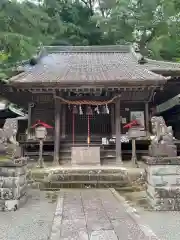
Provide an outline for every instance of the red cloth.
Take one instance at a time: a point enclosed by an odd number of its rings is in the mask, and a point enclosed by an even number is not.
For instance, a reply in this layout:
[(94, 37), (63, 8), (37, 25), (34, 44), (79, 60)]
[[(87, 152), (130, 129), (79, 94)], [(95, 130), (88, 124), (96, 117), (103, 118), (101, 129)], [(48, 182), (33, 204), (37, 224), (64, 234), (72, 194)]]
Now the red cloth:
[(47, 129), (52, 129), (53, 127), (47, 124), (46, 123), (39, 120), (30, 128), (34, 128), (39, 127), (41, 126), (46, 128)]
[(137, 120), (133, 120), (133, 121), (129, 123), (122, 127), (125, 128), (132, 128), (134, 126), (139, 126), (140, 125)]

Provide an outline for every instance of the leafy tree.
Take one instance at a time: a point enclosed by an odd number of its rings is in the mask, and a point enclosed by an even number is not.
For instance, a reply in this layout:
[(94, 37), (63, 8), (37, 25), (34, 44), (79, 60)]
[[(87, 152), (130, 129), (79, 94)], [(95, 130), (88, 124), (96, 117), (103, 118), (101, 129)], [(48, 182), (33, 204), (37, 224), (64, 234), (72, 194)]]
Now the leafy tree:
[(179, 0), (120, 0), (37, 0), (38, 5), (29, 0), (21, 2), (14, 0), (0, 0), (0, 7), (0, 79), (11, 75), (11, 68), (18, 62), (29, 58), (36, 53), (37, 47), (42, 44), (47, 45), (94, 45), (117, 44), (123, 44), (137, 42), (139, 45), (141, 53), (156, 59), (160, 59), (180, 61), (180, 23), (179, 19), (180, 15), (180, 4)]

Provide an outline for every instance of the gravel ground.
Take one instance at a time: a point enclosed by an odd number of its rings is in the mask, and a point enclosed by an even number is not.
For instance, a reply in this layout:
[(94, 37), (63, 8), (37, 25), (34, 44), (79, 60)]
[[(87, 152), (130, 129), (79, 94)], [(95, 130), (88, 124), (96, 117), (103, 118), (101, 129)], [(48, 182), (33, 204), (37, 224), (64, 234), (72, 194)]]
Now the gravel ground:
[(39, 190), (29, 190), (29, 195), (27, 203), (15, 212), (0, 212), (0, 240), (47, 240), (48, 236), (49, 236), (56, 207), (56, 197), (55, 193), (40, 192)]
[(149, 226), (153, 231), (160, 239), (161, 240), (179, 240), (180, 238), (180, 229), (179, 231), (180, 223), (180, 212), (152, 212), (145, 210), (142, 208), (137, 208), (142, 220), (148, 224)]
[(124, 196), (134, 208), (136, 208), (139, 215), (143, 222), (150, 227), (153, 232), (158, 236), (160, 240), (179, 240), (180, 238), (180, 229), (179, 231), (180, 223), (180, 212), (160, 211), (152, 211), (148, 210), (148, 206), (146, 201), (142, 200), (145, 199), (146, 193), (142, 191), (143, 192), (123, 193), (119, 193)]

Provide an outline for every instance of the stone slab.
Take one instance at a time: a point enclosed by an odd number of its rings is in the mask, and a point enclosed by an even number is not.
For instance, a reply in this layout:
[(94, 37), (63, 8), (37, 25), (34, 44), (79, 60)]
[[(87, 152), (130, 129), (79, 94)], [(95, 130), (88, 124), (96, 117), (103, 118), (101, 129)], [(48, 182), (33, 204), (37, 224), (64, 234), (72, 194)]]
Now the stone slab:
[(25, 184), (26, 184), (26, 175), (20, 175), (22, 176), (12, 177), (8, 177), (0, 176), (0, 188), (16, 188), (21, 186)]
[(100, 165), (100, 147), (72, 147), (71, 152), (71, 161), (72, 165)]
[(20, 187), (14, 188), (0, 188), (0, 200), (13, 200), (18, 199), (22, 196), (27, 192), (27, 184), (24, 185)]
[(21, 167), (27, 165), (27, 158), (19, 158), (17, 159), (9, 159), (1, 160), (0, 163), (0, 167), (14, 167), (12, 168), (17, 167)]
[[(50, 240), (63, 240), (68, 239), (79, 240), (96, 240), (100, 239), (104, 240), (131, 239), (136, 239), (147, 240), (151, 237), (144, 233), (136, 222), (126, 210), (126, 208), (113, 194), (110, 189), (62, 189), (57, 202), (61, 201), (59, 209), (60, 214), (55, 213), (55, 218), (59, 215), (59, 220), (54, 222), (51, 228), (55, 230), (53, 230), (50, 236)], [(158, 239), (156, 238), (151, 238), (152, 239)]]
[(124, 181), (128, 181), (127, 175), (124, 175), (126, 174), (119, 172), (121, 173), (91, 173), (91, 172), (87, 174), (87, 172), (78, 173), (74, 172), (70, 174), (53, 174), (49, 176), (48, 177), (48, 178), (44, 180), (47, 180), (52, 182), (61, 181), (66, 182), (73, 181), (86, 181), (84, 182), (92, 181), (96, 181), (98, 182), (105, 181), (109, 182), (114, 181), (120, 181), (118, 182)]
[(150, 185), (155, 187), (170, 186), (168, 187), (175, 186), (180, 186), (180, 175), (167, 175), (157, 176), (153, 175), (151, 176), (147, 175), (147, 177), (146, 182)]
[(180, 165), (180, 157), (162, 157), (158, 156), (160, 157), (143, 156), (142, 157), (142, 158), (145, 162), (146, 164), (151, 165), (167, 165), (165, 164), (172, 165)]
[(155, 175), (159, 176), (166, 175), (179, 175), (180, 177), (180, 165), (154, 165), (150, 166), (147, 166), (145, 170), (150, 176)]
[(24, 194), (24, 195), (19, 198), (20, 199), (4, 200), (0, 200), (0, 211), (15, 211), (21, 207), (25, 204), (28, 198), (26, 194)]
[(25, 175), (27, 171), (27, 166), (24, 166), (20, 167), (14, 167), (16, 168), (10, 167), (0, 167), (0, 176), (7, 177), (16, 177), (21, 175)]
[(154, 210), (161, 211), (180, 211), (180, 199), (166, 198), (152, 198), (149, 196), (147, 196), (147, 200), (149, 204)]
[(98, 231), (94, 231), (91, 233), (90, 240), (101, 240), (99, 239), (104, 240), (118, 240), (117, 236), (114, 230), (102, 230)]
[(169, 186), (158, 187), (154, 187), (152, 186), (147, 184), (146, 186), (146, 190), (147, 194), (153, 198), (177, 198), (175, 199), (179, 198), (180, 200), (180, 186), (173, 186), (169, 187)]

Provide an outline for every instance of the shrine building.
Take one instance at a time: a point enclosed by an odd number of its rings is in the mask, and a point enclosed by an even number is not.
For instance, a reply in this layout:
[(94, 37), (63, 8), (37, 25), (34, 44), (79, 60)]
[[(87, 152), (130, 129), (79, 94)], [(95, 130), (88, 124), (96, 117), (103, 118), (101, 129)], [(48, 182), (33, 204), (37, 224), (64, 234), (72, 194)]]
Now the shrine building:
[[(34, 137), (31, 126), (40, 120), (52, 126), (52, 129), (48, 129), (48, 133), (44, 145), (44, 154), (51, 155), (55, 161), (61, 162), (61, 156), (63, 147), (69, 143), (69, 146), (80, 145), (97, 145), (102, 146), (102, 139), (115, 139), (114, 144), (114, 160), (119, 164), (123, 159), (123, 151), (122, 143), (126, 136), (126, 130), (122, 127), (132, 120), (138, 119), (146, 133), (144, 141), (148, 139), (150, 130), (150, 120), (153, 106), (161, 103), (158, 99), (159, 95), (163, 94), (163, 90), (167, 83), (172, 81), (172, 77), (179, 76), (180, 70), (180, 64), (174, 63), (169, 63), (147, 59), (142, 57), (138, 50), (129, 45), (115, 46), (45, 46), (40, 52), (36, 59), (31, 59), (31, 64), (25, 65), (22, 72), (12, 78), (6, 83), (1, 83), (1, 88), (2, 96), (6, 97), (10, 101), (27, 110), (28, 114), (27, 121), (21, 120), (17, 139), (25, 149), (36, 144), (37, 140)], [(168, 99), (160, 98), (164, 101)]]

